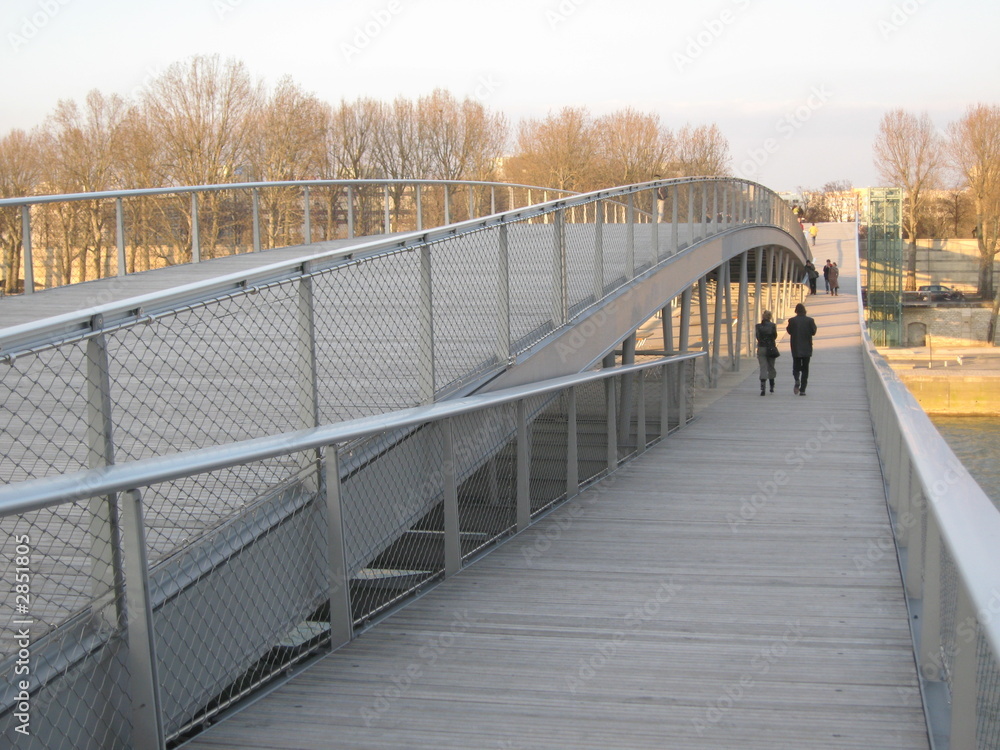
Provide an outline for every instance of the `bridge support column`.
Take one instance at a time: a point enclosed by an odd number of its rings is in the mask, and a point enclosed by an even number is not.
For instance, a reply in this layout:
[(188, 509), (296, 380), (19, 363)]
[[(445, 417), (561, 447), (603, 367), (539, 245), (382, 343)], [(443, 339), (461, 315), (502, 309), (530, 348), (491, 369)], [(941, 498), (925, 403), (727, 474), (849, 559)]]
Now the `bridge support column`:
[(710, 387), (716, 388), (718, 384), (718, 374), (720, 367), (723, 307), (725, 298), (728, 294), (725, 287), (725, 278), (728, 264), (724, 263), (716, 269), (716, 287), (714, 304), (713, 329), (711, 360), (711, 368), (712, 376)]
[(713, 380), (713, 365), (710, 346), (708, 312), (707, 285), (706, 279), (703, 275), (698, 281), (699, 301), (699, 311), (702, 345), (701, 349), (707, 354), (704, 359), (705, 365), (705, 377), (707, 386), (711, 387)]
[[(765, 250), (761, 247), (757, 247), (754, 251), (755, 255), (755, 291), (754, 306), (755, 310), (752, 324), (755, 324), (760, 321), (763, 309), (762, 302), (762, 281), (764, 257)], [(748, 326), (748, 352), (755, 352), (755, 342), (754, 325), (749, 325)]]
[[(735, 371), (740, 371), (741, 361), (743, 354), (744, 339), (745, 331), (752, 329), (751, 321), (747, 320), (749, 313), (748, 284), (748, 250), (740, 254), (740, 268), (739, 287), (737, 304), (736, 349), (736, 357), (734, 365)], [(748, 349), (747, 356), (751, 353)]]
[(731, 271), (731, 261), (727, 260), (723, 265), (724, 271), (724, 294), (727, 353), (729, 360), (729, 369), (734, 372), (737, 368), (738, 352), (734, 353), (734, 340), (733, 317)]
[(691, 322), (692, 288), (690, 286), (683, 291), (681, 301), (681, 308), (679, 326), (679, 352), (686, 353), (689, 349), (689, 342)]
[[(630, 435), (631, 412), (636, 374), (629, 373), (621, 376), (621, 386), (618, 431), (619, 436), (622, 441), (627, 440)], [(635, 363), (636, 339), (636, 333), (634, 332), (624, 340), (622, 346), (622, 365), (630, 365)]]

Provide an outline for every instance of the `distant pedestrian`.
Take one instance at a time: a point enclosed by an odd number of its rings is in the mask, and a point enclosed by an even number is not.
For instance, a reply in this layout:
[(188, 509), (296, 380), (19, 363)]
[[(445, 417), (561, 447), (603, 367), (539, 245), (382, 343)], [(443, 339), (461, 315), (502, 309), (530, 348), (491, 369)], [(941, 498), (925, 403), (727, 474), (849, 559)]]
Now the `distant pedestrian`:
[(815, 223), (812, 223), (809, 229), (809, 234), (811, 238), (812, 245), (815, 246), (817, 234), (818, 234), (818, 229)]
[(839, 269), (837, 266), (836, 262), (833, 262), (829, 272), (829, 284), (831, 292), (834, 296), (838, 296), (839, 286)]
[(809, 288), (809, 294), (814, 296), (817, 292), (817, 281), (819, 274), (812, 261), (807, 261), (805, 266), (807, 281)]
[(831, 266), (832, 268), (831, 260), (827, 258), (826, 264), (823, 268), (823, 275), (827, 294), (831, 293), (830, 292), (829, 273)]
[(775, 361), (778, 353), (776, 348), (777, 328), (772, 319), (772, 311), (765, 310), (762, 314), (762, 321), (756, 325), (755, 330), (757, 345), (757, 356), (759, 365), (760, 395), (764, 397), (765, 393), (766, 380), (770, 382), (770, 392), (773, 394), (776, 376)]
[(806, 315), (806, 308), (802, 303), (798, 303), (795, 308), (795, 316), (789, 319), (786, 326), (786, 330), (789, 334), (791, 351), (793, 362), (794, 393), (801, 396), (805, 396), (809, 373), (809, 365), (813, 350), (812, 340), (818, 330), (814, 319)]

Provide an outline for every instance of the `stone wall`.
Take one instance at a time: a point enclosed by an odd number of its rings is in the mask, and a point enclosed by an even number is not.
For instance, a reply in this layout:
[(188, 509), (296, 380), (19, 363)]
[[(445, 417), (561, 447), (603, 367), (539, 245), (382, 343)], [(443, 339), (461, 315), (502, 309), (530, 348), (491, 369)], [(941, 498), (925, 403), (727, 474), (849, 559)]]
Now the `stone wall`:
[[(977, 292), (979, 260), (978, 244), (975, 239), (929, 240), (917, 240), (917, 255), (916, 259), (917, 277), (917, 285), (942, 284), (956, 288), (967, 294)], [(994, 262), (994, 274), (995, 286), (1000, 287), (1000, 262)]]
[(925, 337), (930, 336), (929, 344), (933, 347), (955, 347), (988, 345), (987, 336), (989, 323), (992, 312), (992, 305), (988, 303), (938, 303), (938, 304), (903, 306), (903, 345), (911, 347), (929, 345)]
[(897, 373), (927, 414), (960, 416), (971, 415), (1000, 415), (1000, 374), (990, 373), (974, 376), (959, 373), (949, 374), (931, 374), (926, 371), (896, 369)]

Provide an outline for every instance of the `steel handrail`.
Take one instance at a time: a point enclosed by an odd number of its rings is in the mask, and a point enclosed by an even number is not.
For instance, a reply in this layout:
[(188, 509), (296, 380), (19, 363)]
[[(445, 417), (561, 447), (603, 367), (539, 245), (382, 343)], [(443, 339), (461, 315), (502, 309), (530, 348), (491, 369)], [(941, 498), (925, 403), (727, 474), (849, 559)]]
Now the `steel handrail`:
[[(133, 323), (163, 310), (232, 293), (244, 292), (262, 284), (293, 279), (316, 272), (332, 264), (357, 255), (414, 249), (462, 234), (540, 217), (561, 209), (582, 206), (600, 200), (612, 200), (648, 190), (706, 182), (732, 183), (754, 188), (781, 200), (774, 191), (752, 181), (721, 177), (684, 177), (649, 182), (573, 195), (431, 229), (422, 229), (358, 243), (347, 248), (323, 251), (261, 266), (249, 272), (241, 271), (119, 301), (106, 303), (32, 322), (0, 329), (0, 356), (7, 356), (51, 343), (45, 334), (57, 335), (60, 341), (85, 335), (117, 323)], [(805, 239), (789, 208), (781, 224), (773, 224), (789, 233), (804, 249)], [(221, 188), (251, 186), (256, 183), (231, 183)], [(282, 183), (258, 183), (274, 187)], [(189, 193), (199, 188), (182, 188)], [(772, 225), (762, 221), (758, 226)], [(100, 328), (95, 327), (95, 321), (100, 321)], [(100, 194), (79, 194), (92, 197)]]
[(219, 183), (210, 185), (143, 188), (63, 194), (48, 194), (0, 199), (0, 207), (54, 203), (66, 201), (100, 200), (120, 198), (156, 196), (161, 195), (218, 192), (226, 190), (279, 188), (288, 187), (369, 187), (399, 185), (498, 187), (537, 190), (555, 193), (576, 194), (575, 191), (524, 184), (486, 181), (418, 179), (360, 179), (354, 180), (316, 179), (263, 182), (245, 182)]
[(0, 517), (26, 513), (62, 504), (116, 493), (275, 457), (347, 442), (381, 433), (438, 421), (608, 378), (708, 356), (705, 351), (697, 351), (674, 355), (650, 361), (579, 373), (497, 391), (317, 427), (161, 456), (157, 456), (102, 468), (25, 481), (20, 483), (0, 486)]

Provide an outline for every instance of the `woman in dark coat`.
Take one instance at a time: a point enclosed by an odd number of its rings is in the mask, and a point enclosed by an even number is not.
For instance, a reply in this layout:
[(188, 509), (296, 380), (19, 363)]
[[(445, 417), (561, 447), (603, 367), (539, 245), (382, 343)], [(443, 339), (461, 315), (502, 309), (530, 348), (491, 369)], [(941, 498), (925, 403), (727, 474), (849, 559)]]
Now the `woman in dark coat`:
[(829, 284), (832, 296), (838, 296), (839, 286), (839, 269), (835, 261), (833, 262), (829, 272)]
[(775, 367), (775, 357), (768, 356), (768, 352), (775, 345), (777, 334), (776, 324), (772, 320), (772, 311), (765, 310), (762, 314), (762, 320), (755, 328), (757, 347), (757, 358), (759, 363), (760, 395), (765, 396), (766, 381), (770, 382), (770, 393), (774, 392), (776, 372)]

